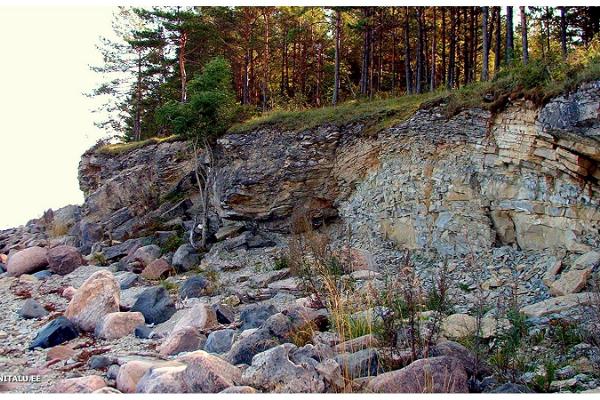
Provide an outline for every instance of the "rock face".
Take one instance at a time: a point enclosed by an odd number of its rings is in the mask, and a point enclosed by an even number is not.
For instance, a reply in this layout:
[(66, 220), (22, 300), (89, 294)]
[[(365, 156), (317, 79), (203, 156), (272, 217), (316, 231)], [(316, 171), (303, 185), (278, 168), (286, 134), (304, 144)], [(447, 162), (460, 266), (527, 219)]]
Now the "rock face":
[[(219, 140), (218, 191), (215, 201), (221, 218), (260, 220), (266, 228), (281, 229), (293, 210), (303, 209), (314, 218), (338, 215), (351, 231), (351, 236), (360, 249), (378, 249), (391, 242), (399, 248), (424, 248), (431, 245), (442, 255), (464, 255), (473, 249), (488, 249), (496, 244), (515, 244), (524, 249), (565, 248), (572, 251), (587, 250), (586, 235), (593, 235), (600, 216), (597, 162), (600, 158), (594, 132), (597, 130), (600, 82), (586, 84), (570, 96), (558, 97), (539, 110), (529, 103), (516, 101), (503, 111), (494, 116), (482, 110), (466, 110), (447, 120), (441, 109), (420, 110), (408, 120), (379, 134), (376, 138), (364, 137), (360, 126), (318, 128), (311, 131), (293, 132), (267, 128), (243, 134), (227, 135)], [(566, 108), (571, 109), (569, 122), (555, 110)]]
[(72, 246), (61, 245), (50, 249), (47, 254), (48, 262), (48, 268), (53, 272), (60, 275), (65, 275), (70, 273), (80, 266), (84, 264), (84, 261), (78, 249)]
[(119, 284), (111, 273), (107, 271), (98, 271), (90, 276), (75, 293), (68, 306), (65, 312), (65, 316), (75, 323), (79, 328), (85, 331), (93, 331), (97, 323), (103, 319), (107, 314), (119, 311), (120, 295)]
[(23, 274), (29, 274), (41, 269), (48, 265), (47, 256), (47, 249), (38, 246), (34, 246), (20, 251), (9, 257), (6, 267), (9, 274), (13, 276), (19, 276)]
[(188, 151), (186, 142), (173, 142), (150, 145), (118, 156), (100, 153), (94, 147), (84, 154), (79, 165), (79, 184), (86, 197), (83, 209), (82, 223), (100, 223), (102, 231), (111, 232), (113, 237), (122, 240), (132, 233), (142, 229), (152, 220), (143, 217), (150, 211), (156, 210), (157, 217), (175, 205), (168, 203), (160, 204), (160, 199), (178, 187), (184, 177), (191, 169), (193, 162), (192, 157), (187, 157)]
[(417, 360), (408, 366), (399, 370), (381, 374), (371, 380), (367, 385), (367, 390), (378, 393), (468, 393), (467, 377), (467, 373), (458, 360), (451, 357), (443, 356)]

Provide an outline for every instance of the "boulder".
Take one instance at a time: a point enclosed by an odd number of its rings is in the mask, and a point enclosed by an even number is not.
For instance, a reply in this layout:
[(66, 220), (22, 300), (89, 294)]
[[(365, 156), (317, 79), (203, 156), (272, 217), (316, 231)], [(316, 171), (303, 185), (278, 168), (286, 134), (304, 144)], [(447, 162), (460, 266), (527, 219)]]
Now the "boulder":
[(74, 296), (77, 290), (73, 287), (72, 286), (68, 286), (62, 291), (61, 296), (66, 299), (69, 300), (71, 300)]
[(200, 256), (194, 247), (189, 244), (183, 244), (178, 248), (173, 256), (172, 265), (179, 271), (188, 271), (194, 267), (198, 266), (200, 261)]
[(116, 388), (123, 393), (135, 393), (137, 384), (145, 373), (156, 364), (149, 361), (139, 360), (132, 360), (120, 366), (116, 379)]
[(278, 312), (276, 308), (272, 305), (260, 304), (252, 304), (243, 309), (240, 315), (240, 319), (241, 323), (240, 330), (244, 330), (248, 329), (257, 328), (261, 326), (268, 318)]
[(479, 377), (491, 373), (489, 366), (483, 361), (478, 359), (475, 354), (464, 346), (456, 342), (450, 341), (445, 341), (437, 344), (431, 351), (431, 355), (435, 357), (444, 356), (452, 357), (460, 361), (461, 365), (470, 377), (474, 375)]
[(31, 275), (32, 276), (39, 280), (45, 280), (52, 276), (53, 275), (51, 271), (47, 270), (43, 270), (36, 272)]
[(492, 390), (490, 393), (512, 393), (510, 394), (519, 393), (534, 393), (534, 391), (530, 389), (526, 386), (525, 385), (508, 382)]
[(104, 233), (101, 224), (81, 221), (79, 225), (80, 225), (81, 238), (81, 245), (80, 249), (83, 254), (89, 254), (94, 244), (101, 241), (103, 237)]
[(208, 280), (201, 276), (194, 276), (185, 280), (181, 286), (179, 290), (179, 296), (181, 299), (190, 298), (198, 298), (203, 296), (207, 294), (207, 290), (209, 286)]
[(77, 326), (82, 330), (87, 331), (93, 331), (97, 323), (103, 319), (105, 315), (119, 311), (120, 297), (119, 285), (110, 271), (102, 270), (91, 275), (75, 293), (68, 306), (65, 312), (65, 316), (71, 320)]
[(139, 281), (139, 275), (136, 274), (131, 272), (125, 271), (126, 272), (121, 272), (115, 275), (115, 277), (119, 283), (119, 286), (121, 290), (125, 290), (130, 288), (136, 283)]
[(343, 353), (336, 356), (335, 360), (339, 365), (343, 374), (350, 379), (354, 379), (363, 377), (376, 376), (380, 371), (378, 352), (374, 349), (365, 349), (352, 353)]
[(477, 330), (477, 320), (473, 317), (466, 314), (452, 314), (444, 319), (442, 323), (442, 333), (445, 337), (453, 339), (457, 339), (469, 336), (475, 334)]
[(233, 344), (230, 350), (225, 357), (229, 362), (235, 365), (240, 364), (250, 364), (253, 356), (257, 354), (280, 344), (280, 343), (268, 329), (257, 329), (244, 336), (241, 335)]
[(205, 344), (207, 339), (205, 335), (201, 334), (197, 328), (189, 326), (186, 326), (174, 331), (166, 338), (158, 349), (159, 353), (163, 356), (168, 356), (178, 354), (182, 352), (189, 352), (201, 349)]
[(92, 369), (102, 370), (106, 369), (117, 362), (116, 358), (114, 357), (103, 355), (94, 355), (89, 359), (88, 364), (89, 368)]
[(591, 251), (584, 254), (575, 260), (574, 265), (573, 263), (573, 268), (578, 269), (592, 269), (600, 265), (600, 252), (595, 251)]
[(142, 312), (146, 322), (152, 324), (157, 324), (167, 321), (176, 311), (174, 304), (165, 288), (158, 286), (147, 289), (140, 294), (131, 308), (131, 311), (136, 312)]
[(65, 379), (61, 380), (54, 385), (50, 391), (54, 393), (91, 393), (107, 386), (102, 377), (95, 375), (81, 377)]
[(67, 275), (85, 263), (78, 249), (72, 246), (65, 245), (61, 245), (50, 249), (47, 251), (48, 268), (53, 272), (60, 275)]
[(166, 260), (161, 258), (162, 259), (157, 259), (149, 263), (144, 269), (141, 274), (143, 278), (150, 280), (158, 280), (167, 278), (174, 271), (170, 264)]
[(232, 394), (248, 394), (257, 393), (256, 389), (253, 388), (249, 386), (232, 386), (218, 393), (225, 394), (227, 393)]
[(235, 315), (232, 308), (226, 304), (213, 304), (213, 308), (215, 311), (218, 322), (222, 324), (232, 324), (235, 320)]
[(24, 303), (18, 313), (22, 318), (29, 319), (37, 319), (42, 318), (48, 314), (48, 312), (43, 306), (33, 299), (29, 297)]
[(134, 335), (138, 338), (145, 339), (150, 339), (155, 336), (155, 334), (153, 330), (149, 327), (145, 325), (140, 325), (136, 327), (134, 331)]
[(6, 266), (8, 274), (12, 276), (19, 276), (23, 274), (29, 274), (42, 269), (48, 265), (47, 256), (47, 249), (38, 246), (34, 246), (17, 252), (10, 257), (9, 258)]
[(239, 386), (241, 381), (241, 370), (220, 358), (199, 350), (180, 357), (173, 363), (160, 367), (152, 368), (146, 372), (139, 382), (136, 389), (137, 393), (217, 393), (233, 386)]
[(210, 353), (220, 354), (228, 352), (231, 348), (235, 332), (233, 329), (226, 329), (215, 331), (210, 333), (204, 346), (204, 350)]
[(550, 288), (550, 293), (555, 296), (562, 296), (580, 292), (586, 285), (588, 280), (592, 273), (592, 268), (587, 268), (585, 269), (572, 269), (561, 274), (559, 279), (551, 283)]
[(37, 347), (46, 348), (55, 346), (78, 337), (79, 334), (75, 325), (68, 319), (62, 316), (60, 316), (43, 327), (39, 331), (29, 347), (29, 349), (33, 349)]
[(51, 348), (47, 351), (46, 356), (46, 361), (59, 360), (63, 360), (61, 361), (67, 360), (75, 356), (76, 352), (71, 345), (58, 345)]
[(572, 294), (546, 299), (546, 300), (523, 307), (520, 311), (528, 317), (542, 317), (548, 315), (569, 311), (584, 306), (589, 305), (593, 303), (594, 295), (593, 293), (584, 292)]
[(187, 312), (177, 323), (173, 329), (173, 332), (186, 327), (193, 327), (199, 330), (203, 330), (215, 327), (217, 323), (216, 313), (210, 305), (202, 303), (200, 304), (196, 304), (191, 308)]
[(106, 315), (97, 325), (95, 329), (95, 335), (99, 338), (109, 340), (119, 339), (120, 338), (132, 334), (137, 326), (144, 324), (144, 316), (139, 312), (115, 312)]
[(313, 365), (307, 363), (297, 364), (290, 359), (290, 353), (298, 348), (289, 342), (281, 345), (260, 353), (253, 357), (251, 366), (245, 370), (242, 377), (244, 382), (251, 386), (270, 393), (321, 393), (325, 391), (325, 384), (323, 379)]
[(116, 389), (108, 386), (106, 386), (91, 392), (94, 394), (118, 394), (123, 393)]
[[(115, 261), (119, 258), (129, 255), (133, 256), (136, 250), (141, 247), (146, 238), (135, 238), (134, 239), (130, 239), (120, 243), (107, 247), (102, 250), (102, 253), (107, 261)], [(128, 257), (129, 261), (134, 261), (129, 258)]]
[(381, 374), (370, 380), (367, 386), (367, 391), (379, 393), (468, 393), (468, 377), (466, 372), (459, 361), (453, 357), (441, 356), (417, 360), (402, 369)]
[(143, 265), (147, 266), (151, 264), (151, 263), (159, 258), (161, 254), (161, 250), (159, 246), (154, 244), (143, 246), (135, 251), (133, 255), (133, 260), (140, 261)]

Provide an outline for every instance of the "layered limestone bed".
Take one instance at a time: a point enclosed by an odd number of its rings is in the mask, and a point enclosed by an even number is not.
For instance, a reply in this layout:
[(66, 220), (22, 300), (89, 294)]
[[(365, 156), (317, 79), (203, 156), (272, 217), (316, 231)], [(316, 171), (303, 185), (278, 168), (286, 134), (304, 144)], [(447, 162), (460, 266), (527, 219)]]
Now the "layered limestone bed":
[[(367, 123), (289, 131), (267, 126), (247, 133), (225, 135), (215, 143), (215, 180), (209, 192), (209, 251), (203, 255), (186, 243), (200, 207), (190, 147), (185, 141), (154, 144), (110, 156), (93, 148), (83, 155), (79, 168), (80, 186), (85, 195), (85, 204), (51, 211), (21, 227), (0, 231), (0, 266), (10, 272), (0, 275), (0, 295), (9, 310), (0, 323), (0, 369), (16, 374), (30, 373), (44, 376), (44, 384), (4, 385), (10, 391), (120, 391), (124, 392), (381, 391), (420, 391), (425, 384), (405, 378), (433, 367), (437, 371), (456, 370), (456, 386), (440, 391), (498, 391), (502, 383), (467, 365), (472, 353), (455, 342), (439, 342), (428, 361), (391, 357), (380, 352), (369, 335), (344, 344), (327, 326), (328, 312), (305, 297), (300, 280), (284, 262), (293, 222), (304, 216), (339, 249), (349, 249), (355, 269), (343, 272), (361, 290), (383, 291), (388, 280), (399, 279), (407, 249), (422, 282), (446, 266), (454, 306), (443, 322), (443, 338), (460, 340), (474, 333), (475, 318), (471, 315), (482, 289), (487, 302), (484, 320), (486, 339), (495, 338), (500, 304), (508, 296), (516, 297), (534, 332), (562, 320), (580, 320), (582, 306), (594, 304), (591, 279), (600, 266), (600, 118), (600, 82), (591, 82), (540, 107), (516, 98), (496, 115), (480, 109), (465, 110), (447, 119), (443, 104), (416, 112), (411, 118), (375, 135), (367, 133)], [(600, 349), (585, 343), (573, 343), (562, 357), (552, 390), (586, 390), (599, 386)], [(312, 327), (310, 340), (300, 342), (294, 332), (308, 324)], [(515, 382), (530, 383), (543, 371), (521, 375)]]

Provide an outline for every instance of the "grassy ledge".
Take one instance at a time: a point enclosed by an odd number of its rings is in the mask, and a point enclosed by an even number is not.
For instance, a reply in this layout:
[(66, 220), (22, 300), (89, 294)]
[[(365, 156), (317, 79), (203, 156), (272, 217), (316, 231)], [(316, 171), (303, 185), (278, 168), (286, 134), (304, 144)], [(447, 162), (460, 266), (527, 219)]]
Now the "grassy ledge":
[(123, 154), (150, 145), (154, 144), (158, 144), (166, 142), (174, 142), (183, 139), (176, 135), (172, 135), (167, 137), (155, 137), (135, 142), (120, 143), (108, 144), (102, 146), (96, 149), (96, 153), (102, 155), (115, 156)]
[(423, 103), (430, 101), (435, 97), (440, 96), (440, 92), (424, 94), (385, 98), (372, 100), (349, 101), (336, 106), (332, 106), (296, 111), (284, 111), (280, 110), (269, 112), (236, 125), (229, 129), (228, 133), (244, 133), (261, 128), (274, 127), (286, 130), (299, 131), (312, 129), (324, 125), (341, 126), (361, 122), (367, 123), (367, 133), (374, 133), (405, 120), (421, 107)]

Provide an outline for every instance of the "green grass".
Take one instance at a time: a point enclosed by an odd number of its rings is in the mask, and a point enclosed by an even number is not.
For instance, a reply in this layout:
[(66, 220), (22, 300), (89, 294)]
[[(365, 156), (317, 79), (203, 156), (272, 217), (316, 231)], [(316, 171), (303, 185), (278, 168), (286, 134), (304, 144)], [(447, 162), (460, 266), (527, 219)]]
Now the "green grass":
[(413, 95), (372, 100), (349, 101), (336, 106), (332, 106), (296, 111), (290, 111), (276, 110), (251, 119), (230, 128), (229, 133), (243, 133), (262, 128), (269, 127), (293, 131), (303, 131), (326, 125), (339, 127), (355, 123), (367, 123), (367, 133), (376, 133), (384, 129), (407, 119), (426, 102), (439, 95), (439, 93), (428, 93), (419, 95)]
[(491, 81), (481, 82), (475, 82), (448, 93), (445, 98), (441, 97), (434, 100), (433, 104), (447, 102), (447, 116), (451, 117), (466, 109), (473, 108), (483, 108), (494, 113), (502, 110), (510, 98), (524, 98), (539, 106), (545, 104), (552, 98), (575, 89), (582, 83), (600, 79), (600, 58), (593, 57), (583, 62), (564, 63), (560, 62), (546, 64), (535, 60), (526, 65), (518, 64), (510, 68), (503, 68)]
[(96, 153), (99, 154), (111, 156), (115, 156), (127, 153), (134, 150), (150, 145), (155, 144), (159, 144), (165, 142), (171, 142), (175, 141), (182, 140), (178, 135), (172, 135), (167, 137), (155, 137), (140, 141), (123, 143), (108, 144), (100, 147), (96, 150)]

